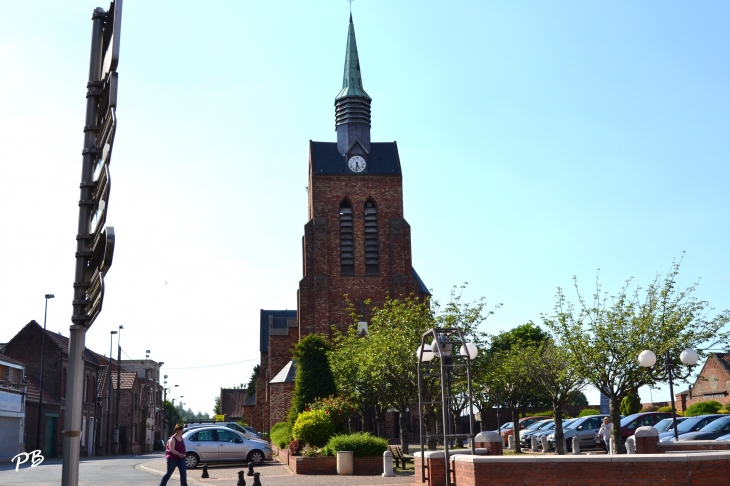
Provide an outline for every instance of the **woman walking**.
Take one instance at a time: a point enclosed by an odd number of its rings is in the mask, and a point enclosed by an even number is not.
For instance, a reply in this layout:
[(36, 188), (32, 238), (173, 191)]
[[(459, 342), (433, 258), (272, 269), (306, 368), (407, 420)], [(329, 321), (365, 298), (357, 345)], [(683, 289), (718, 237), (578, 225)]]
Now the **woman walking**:
[(603, 423), (598, 431), (598, 435), (603, 437), (608, 454), (611, 454), (611, 435), (613, 428), (613, 424), (609, 422), (609, 417), (604, 417)]
[(186, 475), (186, 450), (182, 436), (183, 428), (181, 424), (176, 424), (174, 428), (174, 433), (167, 442), (166, 454), (167, 464), (167, 471), (161, 481), (159, 486), (165, 486), (173, 473), (176, 467), (179, 469), (181, 486), (187, 486)]

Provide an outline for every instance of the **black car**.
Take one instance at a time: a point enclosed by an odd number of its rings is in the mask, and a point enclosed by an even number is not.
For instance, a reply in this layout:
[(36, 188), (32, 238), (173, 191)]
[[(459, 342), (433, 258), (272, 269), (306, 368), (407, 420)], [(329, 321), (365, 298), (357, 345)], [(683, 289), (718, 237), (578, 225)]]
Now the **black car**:
[[(708, 414), (692, 417), (688, 417), (683, 421), (677, 425), (677, 433), (680, 435), (699, 431), (712, 422), (723, 417), (727, 417), (727, 415), (719, 414)], [(659, 434), (659, 442), (666, 442), (674, 440), (674, 431), (670, 430)]]
[[(704, 427), (699, 431), (687, 433), (679, 435), (679, 441), (704, 440), (713, 440), (730, 432), (730, 416), (726, 415), (711, 422)], [(671, 441), (675, 441), (673, 437)]]

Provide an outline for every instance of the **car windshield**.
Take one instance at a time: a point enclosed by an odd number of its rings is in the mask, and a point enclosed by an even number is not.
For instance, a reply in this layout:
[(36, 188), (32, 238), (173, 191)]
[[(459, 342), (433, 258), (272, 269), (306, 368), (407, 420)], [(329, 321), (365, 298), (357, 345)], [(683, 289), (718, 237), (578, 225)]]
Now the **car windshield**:
[(654, 425), (654, 428), (658, 430), (656, 431), (663, 432), (669, 430), (671, 430), (672, 426), (672, 419), (664, 419), (657, 422), (658, 423)]
[(512, 422), (508, 422), (501, 426), (501, 429), (511, 429), (513, 427), (513, 423)]
[(535, 430), (540, 428), (543, 423), (541, 422), (535, 422), (526, 428), (526, 430)]
[[(678, 433), (685, 433), (693, 431), (696, 427), (698, 423), (706, 419), (708, 417), (700, 416), (689, 418), (677, 426)], [(706, 424), (709, 425), (711, 424)]]
[[(705, 426), (699, 431), (703, 432), (717, 432), (723, 430), (730, 422), (730, 417), (723, 417), (713, 421)], [(678, 430), (680, 428), (678, 425)]]
[(625, 417), (621, 419), (620, 423), (622, 428), (630, 423), (635, 419), (639, 417), (639, 414), (634, 414)]

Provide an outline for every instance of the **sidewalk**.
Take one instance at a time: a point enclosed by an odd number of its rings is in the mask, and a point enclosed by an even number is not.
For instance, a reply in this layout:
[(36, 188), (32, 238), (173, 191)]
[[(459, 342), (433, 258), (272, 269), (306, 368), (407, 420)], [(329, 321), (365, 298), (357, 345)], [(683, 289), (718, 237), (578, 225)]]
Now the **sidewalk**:
[[(262, 486), (289, 486), (293, 484), (300, 486), (362, 486), (379, 485), (377, 486), (411, 484), (415, 481), (413, 472), (404, 474), (397, 472), (395, 477), (369, 476), (308, 475), (296, 475), (286, 466), (281, 463), (275, 458), (254, 469), (259, 473)], [(187, 470), (187, 479), (190, 484), (211, 484), (223, 486), (236, 486), (238, 479), (238, 471), (243, 470), (246, 486), (252, 486), (254, 477), (246, 475), (248, 468), (244, 463), (237, 465), (212, 465), (208, 467), (209, 478), (201, 479), (202, 467)], [(166, 471), (166, 460), (162, 458), (140, 464), (136, 467), (144, 471), (162, 476)], [(177, 470), (169, 481), (168, 486), (174, 486), (179, 484), (179, 475)]]

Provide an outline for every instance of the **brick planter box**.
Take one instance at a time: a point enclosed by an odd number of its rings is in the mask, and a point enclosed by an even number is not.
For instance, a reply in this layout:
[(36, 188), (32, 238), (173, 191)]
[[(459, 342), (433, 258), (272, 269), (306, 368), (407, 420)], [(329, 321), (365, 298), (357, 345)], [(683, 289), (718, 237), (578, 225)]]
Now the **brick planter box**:
[[(336, 457), (332, 456), (311, 457), (295, 456), (291, 456), (286, 448), (278, 451), (278, 457), (281, 462), (289, 466), (294, 473), (304, 475), (333, 475), (337, 474)], [(374, 456), (372, 457), (355, 457), (353, 465), (353, 475), (369, 475), (378, 476), (383, 473), (383, 460), (382, 456)]]

